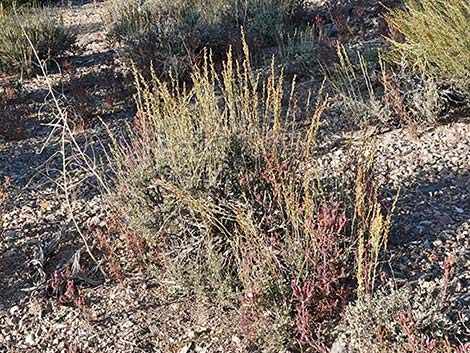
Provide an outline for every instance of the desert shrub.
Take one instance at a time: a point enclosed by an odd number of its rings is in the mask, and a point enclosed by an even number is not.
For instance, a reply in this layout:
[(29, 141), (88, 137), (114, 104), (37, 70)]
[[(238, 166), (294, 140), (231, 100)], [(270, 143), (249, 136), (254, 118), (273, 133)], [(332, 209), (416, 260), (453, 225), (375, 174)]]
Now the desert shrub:
[(441, 80), (403, 65), (395, 66), (387, 66), (383, 60), (381, 53), (364, 53), (368, 56), (357, 53), (352, 55), (343, 47), (338, 47), (337, 56), (339, 62), (328, 67), (324, 66), (324, 72), (334, 91), (334, 100), (353, 128), (361, 128), (372, 125), (380, 126), (387, 129), (391, 127), (406, 126), (411, 128), (416, 132), (423, 128), (435, 125), (446, 120), (452, 109), (464, 106), (468, 95), (465, 91), (450, 87)]
[[(448, 121), (452, 115), (456, 116), (468, 106), (468, 88), (470, 44), (467, 28), (470, 6), (461, 1), (450, 4), (446, 1), (436, 0), (429, 1), (411, 0), (405, 2), (405, 10), (391, 10), (387, 18), (391, 29), (392, 37), (390, 41), (391, 47), (380, 51), (371, 50), (360, 53), (352, 53), (343, 47), (338, 47), (336, 64), (324, 66), (326, 75), (335, 93), (334, 98), (345, 117), (350, 119), (350, 125), (354, 128), (360, 128), (370, 125), (376, 125), (387, 128), (401, 126), (410, 126), (415, 133), (424, 128)], [(394, 62), (389, 66), (382, 57)]]
[(282, 1), (278, 0), (258, 0), (236, 1), (230, 0), (208, 1), (182, 1), (173, 2), (130, 0), (123, 4), (119, 1), (111, 4), (109, 14), (109, 33), (110, 37), (123, 42), (125, 46), (123, 51), (124, 55), (136, 63), (138, 68), (149, 68), (151, 63), (159, 74), (166, 74), (169, 67), (177, 77), (187, 79), (191, 66), (200, 61), (204, 47), (212, 49), (214, 60), (221, 61), (222, 57), (214, 56), (224, 54), (230, 45), (240, 47), (240, 28), (244, 27), (248, 39), (252, 45), (259, 49), (277, 45), (284, 32), (294, 28), (294, 18), (301, 16), (303, 0)]
[[(391, 214), (381, 207), (371, 176), (372, 158), (368, 157), (356, 171), (351, 205), (342, 199), (336, 200), (322, 189), (315, 167), (315, 141), (321, 113), (326, 105), (319, 92), (318, 105), (301, 107), (296, 99), (294, 83), (288, 90), (282, 74), (276, 74), (273, 63), (271, 75), (264, 80), (250, 67), (248, 50), (245, 46), (245, 60), (241, 62), (233, 59), (230, 51), (221, 73), (217, 71), (210, 57), (206, 56), (202, 66), (195, 69), (188, 89), (180, 87), (176, 81), (162, 81), (155, 73), (149, 81), (137, 74), (137, 112), (134, 126), (123, 141), (115, 140), (112, 156), (116, 193), (110, 199), (126, 227), (145, 240), (154, 253), (144, 257), (152, 260), (160, 275), (175, 283), (179, 291), (187, 291), (209, 296), (214, 303), (227, 301), (240, 309), (240, 330), (244, 338), (260, 347), (275, 351), (298, 344), (309, 346), (317, 352), (326, 348), (331, 327), (338, 319), (342, 309), (358, 287), (361, 294), (372, 291), (376, 262), (386, 243)], [(307, 119), (309, 127), (304, 131), (297, 129), (301, 119)]]
[(16, 5), (20, 6), (22, 5), (33, 6), (42, 4), (47, 3), (52, 1), (50, 0), (3, 0), (2, 3), (2, 4), (5, 8), (10, 7)]
[(296, 30), (292, 33), (287, 32), (280, 42), (280, 57), (284, 66), (284, 70), (285, 74), (311, 77), (313, 75), (319, 73), (319, 68), (317, 55), (318, 37), (314, 27), (308, 27), (303, 30)]
[(338, 62), (329, 67), (324, 68), (325, 75), (332, 86), (335, 93), (335, 99), (340, 105), (345, 115), (349, 117), (352, 126), (361, 128), (373, 124), (379, 124), (388, 125), (393, 124), (393, 115), (392, 107), (384, 102), (382, 98), (385, 96), (385, 90), (382, 83), (385, 72), (385, 68), (382, 61), (378, 60), (380, 65), (369, 64), (361, 54), (350, 55), (345, 47), (338, 47), (337, 52)]
[(470, 91), (448, 84), (445, 80), (402, 66), (394, 67), (387, 70), (382, 82), (385, 90), (385, 94), (383, 98), (384, 103), (389, 105), (398, 122), (402, 125), (409, 125), (416, 129), (435, 126), (446, 122), (460, 115), (459, 111), (465, 111), (468, 107), (468, 103)]
[(36, 69), (37, 63), (33, 48), (34, 47), (40, 60), (47, 62), (58, 58), (73, 48), (75, 41), (75, 34), (70, 30), (64, 27), (60, 18), (47, 12), (47, 10), (33, 9), (28, 9), (16, 13), (6, 12), (0, 16), (0, 70), (4, 72), (30, 74)]
[(276, 45), (280, 35), (286, 31), (291, 26), (296, 24), (295, 19), (302, 16), (304, 1), (300, 0), (290, 0), (286, 1), (278, 0), (247, 0), (240, 2), (232, 2), (230, 7), (235, 9), (235, 13), (239, 14), (237, 20), (237, 24), (242, 26), (246, 29), (247, 33), (251, 33), (265, 46)]
[(110, 8), (110, 28), (109, 33), (110, 37), (124, 42), (125, 46), (123, 52), (124, 56), (132, 60), (139, 69), (145, 69), (151, 66), (159, 73), (167, 73), (170, 68), (173, 74), (180, 78), (186, 78), (190, 68), (195, 62), (197, 53), (207, 44), (211, 41), (211, 36), (215, 42), (219, 31), (213, 26), (224, 11), (223, 2), (211, 2), (207, 3), (200, 1), (193, 5), (190, 1), (181, 1), (173, 3), (154, 1), (140, 1), (133, 0), (125, 2), (113, 2)]
[(30, 6), (28, 7), (43, 5), (52, 2), (51, 0), (3, 0), (0, 4), (0, 14), (4, 11), (13, 9), (17, 9), (24, 6)]
[(457, 82), (468, 89), (470, 73), (470, 35), (468, 29), (468, 23), (470, 16), (470, 5), (467, 1), (437, 0), (405, 0), (405, 10), (393, 10), (386, 18), (395, 33), (390, 40), (393, 50), (390, 57), (396, 62), (400, 62), (403, 57), (410, 66), (418, 67), (424, 72)]
[(338, 331), (348, 347), (348, 351), (353, 352), (444, 352), (457, 351), (456, 347), (452, 348), (446, 337), (452, 327), (452, 323), (445, 313), (443, 304), (430, 293), (402, 287), (401, 289), (381, 290), (372, 295), (366, 295), (347, 307), (342, 323), (338, 327)]

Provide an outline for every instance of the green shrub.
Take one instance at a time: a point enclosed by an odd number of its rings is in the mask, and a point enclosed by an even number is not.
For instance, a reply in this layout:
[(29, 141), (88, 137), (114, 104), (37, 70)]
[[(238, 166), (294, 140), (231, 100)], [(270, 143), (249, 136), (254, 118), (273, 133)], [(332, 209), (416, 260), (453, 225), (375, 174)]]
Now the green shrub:
[(47, 12), (47, 10), (31, 9), (21, 11), (17, 14), (6, 12), (0, 16), (0, 70), (9, 73), (16, 73), (31, 74), (37, 67), (37, 61), (32, 46), (34, 47), (40, 60), (46, 62), (58, 58), (68, 51), (72, 49), (76, 38), (74, 33), (63, 26), (61, 19)]
[[(314, 149), (320, 115), (326, 104), (321, 99), (314, 110), (308, 105), (302, 109), (296, 103), (295, 87), (286, 91), (283, 76), (273, 72), (264, 81), (255, 73), (249, 63), (249, 53), (245, 47), (245, 61), (234, 61), (230, 52), (221, 72), (217, 71), (212, 61), (206, 56), (202, 66), (193, 72), (190, 89), (182, 89), (175, 80), (164, 82), (154, 73), (150, 81), (137, 74), (137, 112), (134, 126), (124, 144), (115, 140), (112, 156), (117, 194), (110, 199), (128, 229), (147, 241), (154, 250), (152, 264), (161, 276), (166, 277), (181, 290), (207, 295), (215, 303), (228, 302), (240, 309), (240, 329), (243, 336), (258, 345), (275, 351), (296, 345), (297, 338), (304, 345), (320, 350), (328, 341), (328, 330), (338, 318), (351, 293), (358, 288), (361, 294), (373, 291), (377, 260), (386, 245), (391, 216), (381, 206), (377, 189), (370, 176), (372, 159), (368, 158), (357, 167), (352, 194), (352, 204), (325, 193), (319, 182)], [(310, 125), (306, 131), (299, 131), (297, 124), (303, 117)]]
[(301, 0), (290, 0), (286, 1), (280, 0), (246, 0), (241, 2), (231, 2), (231, 7), (239, 14), (238, 24), (243, 26), (248, 33), (252, 33), (261, 41), (263, 46), (276, 45), (279, 40), (281, 35), (287, 30), (294, 25), (293, 20), (297, 15), (303, 11), (304, 2)]
[(110, 37), (124, 42), (125, 46), (123, 53), (125, 57), (133, 61), (139, 69), (146, 71), (151, 66), (161, 74), (167, 74), (170, 68), (175, 77), (188, 79), (187, 75), (197, 56), (204, 46), (210, 44), (215, 45), (219, 31), (215, 26), (224, 10), (224, 2), (180, 1), (174, 3), (159, 1), (146, 1), (130, 0), (122, 4), (121, 0), (111, 4), (109, 14), (110, 21), (108, 24), (110, 28), (109, 33)]
[(393, 48), (391, 59), (400, 63), (403, 57), (410, 66), (417, 67), (426, 73), (455, 81), (468, 88), (470, 81), (470, 33), (468, 29), (470, 14), (470, 2), (462, 0), (405, 0), (405, 10), (393, 10), (387, 17), (388, 22), (397, 35), (389, 40)]

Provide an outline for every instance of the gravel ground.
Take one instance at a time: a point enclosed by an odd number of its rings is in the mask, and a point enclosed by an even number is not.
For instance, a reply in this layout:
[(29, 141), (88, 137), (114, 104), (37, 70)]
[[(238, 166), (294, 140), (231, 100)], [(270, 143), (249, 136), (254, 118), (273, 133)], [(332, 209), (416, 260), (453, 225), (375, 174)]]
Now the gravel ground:
[[(48, 257), (42, 268), (45, 273), (60, 272), (68, 262), (80, 253), (82, 267), (93, 267), (82, 240), (72, 224), (60, 184), (60, 140), (56, 137), (46, 143), (51, 127), (44, 125), (52, 120), (50, 114), (33, 120), (27, 139), (0, 143), (0, 177), (9, 177), (12, 184), (6, 187), (9, 197), (3, 217), (4, 229), (0, 249), (0, 352), (231, 352), (242, 351), (239, 338), (222, 333), (222, 327), (234, 327), (232, 312), (216, 316), (209, 302), (197, 302), (193, 297), (178, 301), (162, 294), (161, 283), (158, 279), (133, 272), (118, 284), (103, 280), (98, 271), (92, 275), (96, 283), (85, 285), (81, 293), (85, 305), (61, 305), (57, 299), (46, 295), (44, 286), (35, 289), (35, 284), (41, 283), (41, 274), (35, 266), (39, 247), (43, 250), (56, 239), (60, 239), (56, 251)], [(431, 288), (442, 285), (444, 261), (452, 258), (454, 271), (449, 287), (450, 303), (449, 310), (461, 333), (468, 341), (470, 333), (470, 120), (464, 115), (453, 122), (423, 133), (417, 138), (403, 128), (376, 135), (377, 143), (376, 163), (378, 174), (391, 195), (400, 188), (400, 196), (395, 215), (387, 267), (397, 284)], [(65, 22), (78, 30), (81, 53), (69, 59), (77, 68), (79, 75), (107, 73), (111, 70), (125, 71), (118, 57), (106, 41), (101, 23), (105, 3), (81, 1), (55, 10), (63, 14)], [(78, 222), (85, 230), (103, 226), (106, 215), (104, 204), (89, 175), (79, 169), (70, 175), (73, 186), (73, 206)], [(340, 166), (348, 154), (345, 144), (335, 143), (360, 134), (346, 132), (332, 137), (334, 147), (321, 158), (325, 165)], [(38, 78), (25, 83), (25, 89), (30, 93), (32, 107), (42, 105), (47, 93), (44, 81)], [(80, 142), (102, 155), (97, 138), (103, 134), (98, 127), (76, 136)], [(52, 72), (50, 79), (57, 85), (61, 84), (65, 74)], [(132, 112), (120, 111), (104, 114), (127, 118)], [(97, 101), (104, 101), (103, 87), (95, 88)], [(93, 234), (84, 233), (93, 248), (98, 246)], [(117, 119), (111, 122), (118, 128), (122, 121)], [(201, 315), (189, 315), (189, 309)]]

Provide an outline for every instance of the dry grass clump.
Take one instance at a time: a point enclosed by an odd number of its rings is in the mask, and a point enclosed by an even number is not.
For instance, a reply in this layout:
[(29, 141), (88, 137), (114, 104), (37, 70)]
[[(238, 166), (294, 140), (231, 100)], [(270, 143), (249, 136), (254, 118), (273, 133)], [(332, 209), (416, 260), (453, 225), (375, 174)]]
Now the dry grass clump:
[[(219, 74), (209, 55), (204, 56), (203, 66), (195, 69), (188, 89), (174, 81), (163, 81), (154, 73), (150, 81), (137, 74), (137, 111), (135, 124), (125, 142), (115, 141), (112, 155), (117, 194), (111, 199), (128, 229), (145, 240), (154, 251), (142, 256), (180, 292), (194, 292), (211, 297), (214, 303), (228, 303), (240, 312), (239, 332), (246, 342), (268, 351), (297, 347), (309, 347), (314, 351), (323, 351), (330, 342), (331, 328), (338, 320), (345, 305), (359, 287), (359, 295), (373, 291), (377, 260), (386, 246), (391, 212), (383, 208), (371, 175), (373, 158), (369, 155), (356, 168), (352, 202), (335, 198), (322, 188), (316, 168), (315, 145), (320, 116), (326, 104), (319, 91), (317, 104), (301, 106), (297, 99), (295, 84), (287, 85), (282, 74), (276, 74), (273, 63), (271, 75), (264, 81), (251, 67), (246, 44), (244, 61), (233, 60), (231, 51)], [(305, 131), (297, 127), (306, 120), (309, 128)]]
[(0, 71), (10, 74), (17, 73), (28, 75), (38, 68), (33, 48), (37, 51), (38, 56), (41, 61), (49, 62), (58, 58), (73, 49), (76, 37), (72, 31), (64, 27), (61, 18), (53, 15), (45, 9), (24, 8), (16, 11), (3, 11), (0, 15)]
[(384, 88), (381, 83), (385, 73), (385, 68), (382, 61), (378, 59), (378, 65), (372, 65), (365, 60), (364, 56), (357, 53), (353, 56), (349, 54), (345, 47), (337, 47), (338, 62), (329, 67), (324, 67), (325, 75), (332, 86), (335, 93), (334, 97), (337, 101), (350, 120), (351, 126), (362, 128), (372, 124), (379, 124), (390, 125), (392, 117), (392, 111), (390, 106), (386, 105), (382, 98), (384, 95)]
[(424, 72), (435, 75), (442, 78), (449, 79), (468, 89), (470, 73), (470, 34), (468, 30), (468, 26), (470, 15), (470, 3), (466, 1), (440, 0), (405, 0), (405, 10), (392, 10), (387, 17), (387, 21), (394, 31), (394, 35), (390, 40), (393, 50), (390, 58), (398, 63), (404, 58), (410, 66), (417, 67)]

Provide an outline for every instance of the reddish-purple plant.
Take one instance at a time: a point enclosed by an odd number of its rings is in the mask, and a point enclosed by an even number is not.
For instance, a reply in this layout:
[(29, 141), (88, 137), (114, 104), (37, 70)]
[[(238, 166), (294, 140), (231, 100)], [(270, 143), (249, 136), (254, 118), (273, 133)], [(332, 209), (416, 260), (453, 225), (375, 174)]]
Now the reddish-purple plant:
[(455, 351), (457, 353), (469, 353), (470, 351), (470, 343), (465, 343), (463, 344), (459, 344), (461, 345), (457, 347)]
[(398, 317), (396, 321), (400, 325), (404, 332), (406, 336), (408, 345), (408, 349), (413, 353), (433, 353), (437, 351), (437, 343), (435, 339), (417, 331), (417, 322), (411, 310), (409, 308), (406, 313)]
[(54, 271), (48, 283), (48, 287), (50, 294), (58, 299), (60, 303), (65, 305), (72, 304), (79, 308), (83, 308), (85, 303), (83, 294), (80, 287), (78, 287), (73, 278), (70, 268), (64, 270), (59, 272), (58, 271)]
[(442, 300), (445, 300), (447, 296), (449, 287), (454, 271), (454, 269), (456, 261), (451, 257), (447, 257), (444, 262), (444, 274), (443, 283)]
[(103, 252), (103, 256), (106, 260), (108, 269), (107, 270), (109, 277), (118, 283), (123, 281), (124, 277), (123, 273), (117, 253), (117, 246), (118, 242), (113, 238), (114, 232), (114, 227), (113, 229), (111, 223), (108, 219), (107, 228), (104, 230), (98, 228), (93, 231), (98, 240), (98, 246), (99, 250)]
[(309, 231), (315, 239), (316, 249), (306, 249), (313, 271), (312, 276), (305, 278), (301, 281), (292, 281), (291, 286), (294, 305), (296, 326), (302, 342), (307, 344), (316, 351), (320, 352), (326, 350), (323, 325), (334, 322), (345, 305), (349, 290), (346, 285), (347, 274), (350, 269), (343, 263), (344, 255), (342, 240), (342, 232), (347, 222), (346, 214), (339, 210), (338, 203), (331, 205), (324, 204), (309, 221)]
[(292, 281), (291, 284), (293, 300), (295, 303), (295, 320), (297, 332), (299, 333), (301, 342), (308, 345), (318, 351), (326, 351), (326, 347), (322, 341), (322, 329), (321, 324), (317, 324), (317, 328), (315, 330), (315, 322), (312, 310), (314, 307), (316, 294), (316, 287), (314, 281), (308, 280), (304, 280), (304, 282), (300, 285)]

